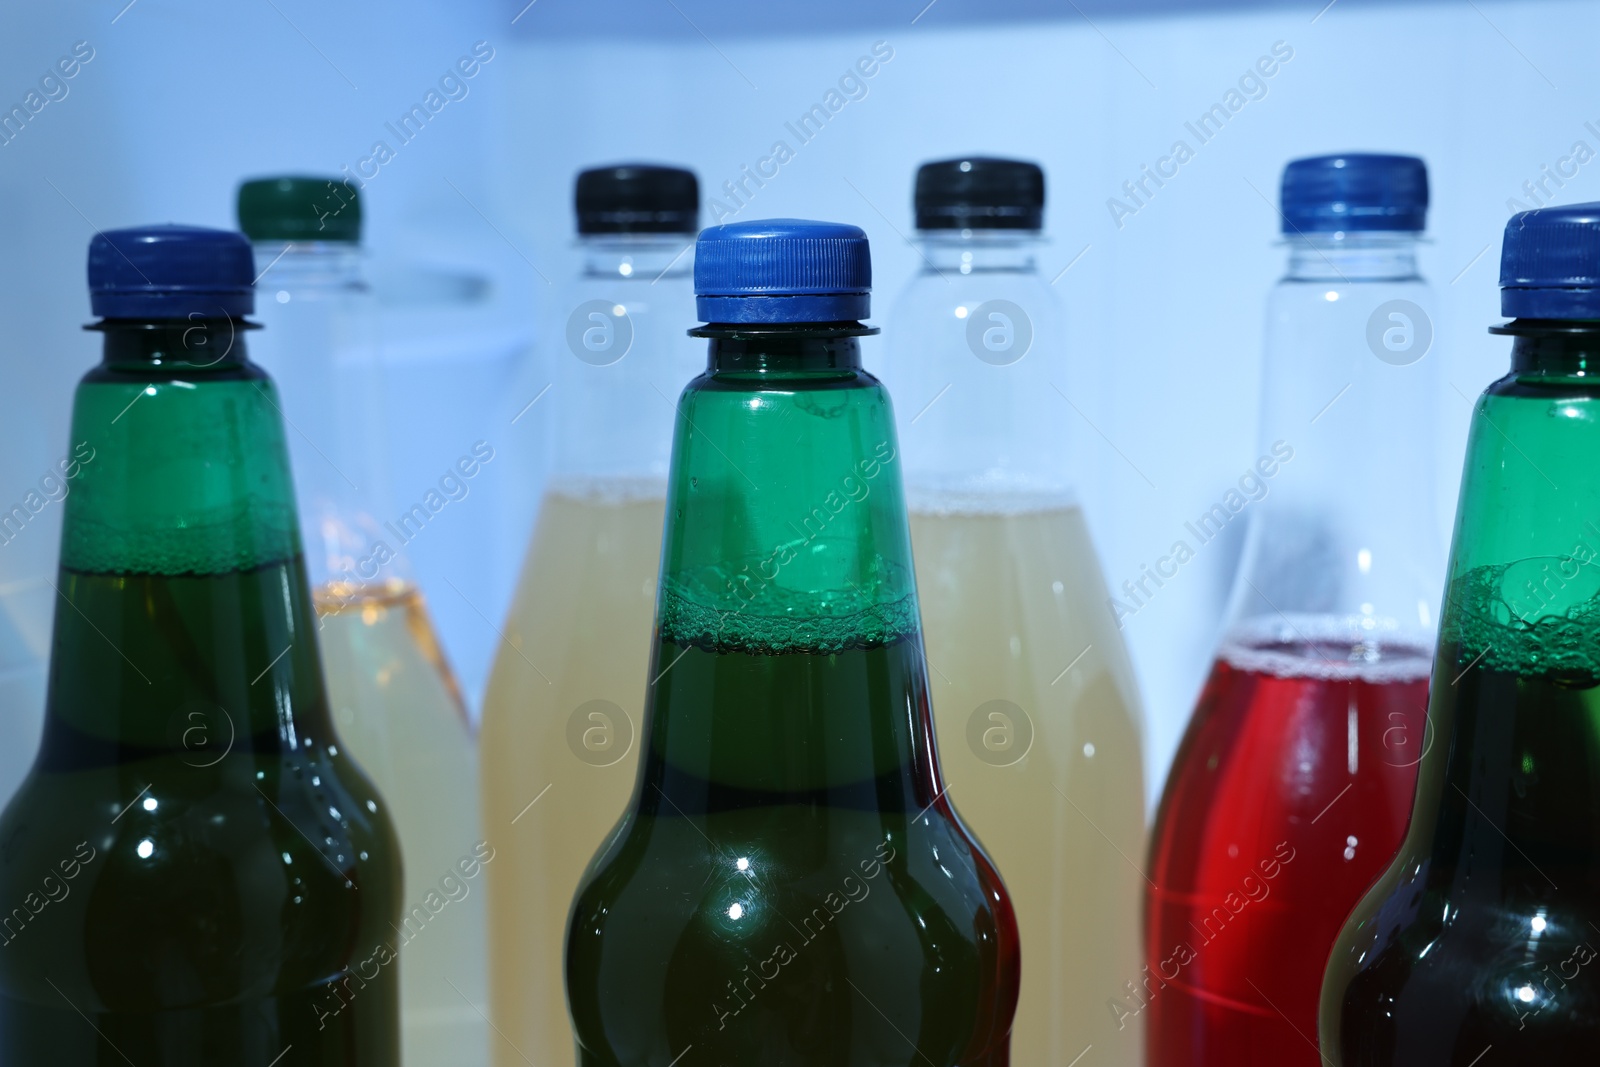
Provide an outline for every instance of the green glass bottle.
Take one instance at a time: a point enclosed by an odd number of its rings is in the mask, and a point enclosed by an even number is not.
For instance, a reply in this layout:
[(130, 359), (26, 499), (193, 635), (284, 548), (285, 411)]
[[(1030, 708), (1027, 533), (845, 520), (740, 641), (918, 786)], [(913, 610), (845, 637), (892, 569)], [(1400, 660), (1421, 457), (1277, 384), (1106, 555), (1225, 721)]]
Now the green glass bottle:
[(98, 234), (90, 244), (89, 280), (105, 355), (77, 388), (71, 442), (78, 464), (65, 512), (45, 729), (37, 760), (0, 822), (0, 1064), (268, 1067), (278, 1062), (383, 1067), (398, 1065), (397, 968), (388, 947), (401, 905), (399, 852), (382, 800), (338, 744), (330, 724), (274, 384), (245, 354), (243, 317), (252, 309), (252, 249), (241, 234), (162, 225)]
[(871, 269), (866, 237), (853, 226), (773, 220), (710, 228), (698, 240), (695, 269), (702, 337), (710, 338), (708, 371), (688, 385), (678, 404), (641, 767), (631, 805), (579, 884), (567, 938), (567, 988), (581, 1064), (665, 1067), (687, 1053), (698, 1063), (826, 1066), (1005, 1064), (1020, 975), (1015, 921), (1006, 889), (944, 794), (934, 742), (894, 421), (887, 391), (860, 366)]
[(1502, 311), (1514, 321), (1492, 331), (1514, 337), (1510, 373), (1487, 388), (1473, 411), (1415, 803), (1408, 833), (1396, 859), (1351, 915), (1330, 955), (1322, 991), (1320, 1033), (1324, 1057), (1335, 1067), (1447, 1067), (1591, 1064), (1600, 1043), (1600, 464), (1600, 203), (1519, 213), (1507, 225), (1502, 256)]

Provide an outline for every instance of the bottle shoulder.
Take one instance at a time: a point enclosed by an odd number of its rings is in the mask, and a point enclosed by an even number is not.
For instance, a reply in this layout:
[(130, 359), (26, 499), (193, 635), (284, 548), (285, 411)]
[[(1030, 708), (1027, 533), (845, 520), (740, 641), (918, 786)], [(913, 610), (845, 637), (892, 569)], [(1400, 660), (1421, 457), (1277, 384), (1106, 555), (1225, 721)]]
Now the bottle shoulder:
[(1330, 956), (1323, 992), (1320, 1027), (1326, 1046), (1343, 1055), (1343, 1062), (1404, 1062), (1396, 1053), (1403, 1048), (1461, 1048), (1491, 1044), (1530, 1059), (1558, 1062), (1592, 1048), (1600, 1036), (1600, 940), (1590, 923), (1594, 912), (1543, 907), (1530, 911), (1502, 902), (1463, 899), (1426, 887), (1431, 875), (1425, 862), (1384, 878), (1352, 916)]
[[(635, 1047), (665, 1033), (694, 1029), (696, 1042), (723, 1049), (725, 1061), (771, 1043), (762, 1038), (773, 1015), (800, 1023), (779, 1031), (796, 1035), (813, 1030), (817, 1021), (850, 1013), (851, 986), (892, 1013), (894, 1027), (919, 1033), (919, 1046), (938, 1062), (953, 1062), (963, 1050), (986, 1047), (1001, 1036), (984, 1028), (1007, 1025), (1012, 1011), (1000, 1001), (1015, 993), (1015, 925), (998, 880), (957, 824), (938, 811), (901, 831), (872, 813), (816, 813), (797, 808), (755, 810), (702, 827), (699, 818), (630, 816), (597, 859), (575, 900), (568, 950), (568, 986), (578, 1037), (587, 1049)], [(734, 960), (750, 963), (762, 986), (800, 972), (806, 977), (784, 990), (735, 985), (747, 977)], [(619, 991), (642, 986), (655, 990), (645, 1011)], [(906, 989), (910, 979), (913, 997), (880, 995), (879, 990)], [(842, 1048), (837, 1062), (859, 1061)]]

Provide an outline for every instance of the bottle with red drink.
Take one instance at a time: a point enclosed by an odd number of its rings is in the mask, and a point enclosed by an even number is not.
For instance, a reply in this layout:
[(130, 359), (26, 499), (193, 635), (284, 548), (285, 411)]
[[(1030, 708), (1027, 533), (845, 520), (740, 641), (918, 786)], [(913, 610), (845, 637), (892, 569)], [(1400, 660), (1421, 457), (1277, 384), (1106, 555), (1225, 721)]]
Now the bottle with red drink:
[(1407, 828), (1419, 761), (1428, 745), (1426, 706), (1444, 547), (1433, 520), (1432, 408), (1437, 382), (1429, 291), (1415, 263), (1428, 197), (1425, 164), (1412, 156), (1346, 154), (1293, 161), (1283, 175), (1281, 214), (1290, 263), (1269, 304), (1259, 453), (1253, 465), (1185, 531), (1196, 548), (1236, 521), (1250, 523), (1224, 638), (1169, 776), (1153, 834), (1146, 908), (1146, 968), (1110, 1005), (1121, 1021), (1144, 1015), (1151, 1067), (1236, 1067), (1241, 1064), (1317, 1065), (1317, 1004), (1324, 965), (1345, 918), (1393, 857)]

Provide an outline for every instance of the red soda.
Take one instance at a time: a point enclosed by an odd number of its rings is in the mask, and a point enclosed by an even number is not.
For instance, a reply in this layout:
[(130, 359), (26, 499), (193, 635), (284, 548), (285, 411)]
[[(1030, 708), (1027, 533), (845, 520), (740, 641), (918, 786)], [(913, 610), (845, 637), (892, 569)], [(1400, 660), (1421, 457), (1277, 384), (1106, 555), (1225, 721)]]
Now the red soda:
[(1111, 1009), (1144, 1015), (1151, 1067), (1318, 1066), (1317, 1021), (1320, 987), (1328, 954), (1348, 914), (1397, 852), (1409, 821), (1418, 764), (1431, 737), (1426, 727), (1430, 650), (1366, 638), (1352, 642), (1344, 623), (1303, 618), (1234, 638), (1220, 652), (1174, 763), (1153, 833), (1146, 908), (1146, 973)]

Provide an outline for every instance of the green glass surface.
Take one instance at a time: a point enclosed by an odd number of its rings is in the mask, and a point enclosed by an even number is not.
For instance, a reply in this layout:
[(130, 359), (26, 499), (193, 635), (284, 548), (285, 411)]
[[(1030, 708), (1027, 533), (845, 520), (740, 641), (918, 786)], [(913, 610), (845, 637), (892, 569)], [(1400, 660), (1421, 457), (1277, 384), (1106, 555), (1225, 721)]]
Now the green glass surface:
[(45, 729), (37, 762), (0, 818), (0, 1064), (268, 1067), (277, 1062), (392, 1067), (398, 1063), (396, 963), (383, 957), (399, 912), (400, 854), (381, 799), (340, 748), (330, 724), (297, 530), (282, 425), (271, 381), (247, 359), (234, 322), (105, 323), (105, 360), (81, 381), (73, 408), (72, 447), (79, 464), (66, 501)]
[(860, 367), (858, 325), (712, 329), (710, 371), (691, 382), (679, 400), (641, 770), (630, 808), (592, 863), (574, 901), (567, 943), (567, 988), (581, 1063), (588, 1065), (748, 1064), (837, 1066), (1005, 1064), (1020, 972), (1016, 927), (1004, 886), (942, 791), (933, 736), (892, 410), (885, 390)]
[(1409, 834), (1391, 867), (1353, 913), (1331, 955), (1323, 988), (1320, 1027), (1324, 1054), (1338, 1067), (1592, 1063), (1600, 1043), (1600, 514), (1600, 325), (1515, 323), (1512, 372), (1486, 389), (1473, 412), (1438, 651), (1432, 675), (1428, 735)]

